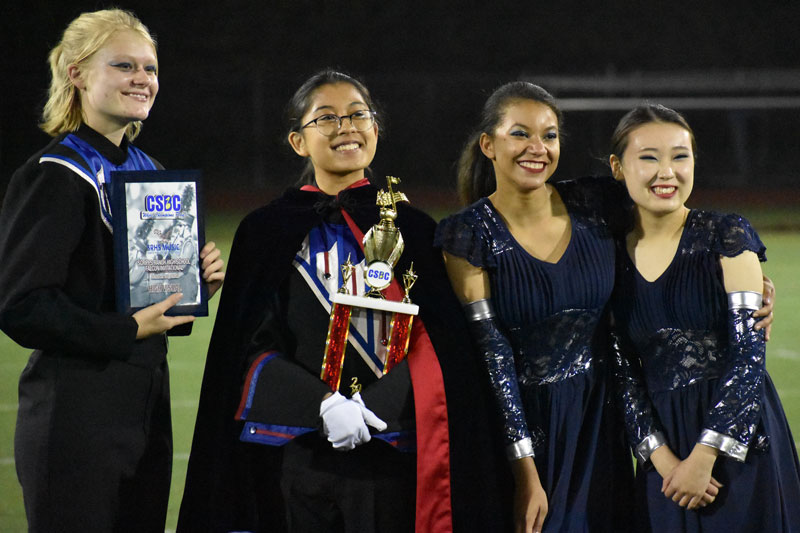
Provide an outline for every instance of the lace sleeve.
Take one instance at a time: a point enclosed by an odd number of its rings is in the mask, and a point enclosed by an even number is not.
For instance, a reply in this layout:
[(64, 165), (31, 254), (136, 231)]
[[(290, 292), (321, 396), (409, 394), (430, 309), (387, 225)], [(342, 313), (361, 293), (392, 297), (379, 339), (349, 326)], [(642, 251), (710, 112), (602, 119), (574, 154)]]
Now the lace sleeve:
[[(533, 455), (533, 450), (540, 445), (542, 432), (536, 428), (529, 429), (523, 407), (516, 371), (513, 351), (508, 340), (500, 330), (492, 314), (482, 316), (468, 317), (471, 332), (485, 363), (497, 407), (503, 420), (504, 438), (508, 459), (516, 459), (528, 455)], [(471, 305), (488, 301), (482, 300)]]
[[(765, 347), (764, 330), (755, 331), (753, 327), (756, 321), (751, 315), (761, 304), (752, 304), (747, 307), (736, 307), (735, 303), (731, 303), (729, 311), (729, 343), (728, 354), (730, 361), (719, 383), (719, 387), (712, 400), (712, 407), (706, 418), (705, 428), (701, 434), (699, 442), (719, 449), (721, 453), (740, 461), (744, 461), (761, 414), (761, 391), (763, 386), (765, 367)], [(758, 293), (729, 293), (729, 301), (737, 295), (749, 294), (759, 297)]]
[(436, 229), (434, 245), (451, 254), (465, 259), (471, 264), (479, 268), (493, 268), (496, 264), (494, 257), (490, 252), (492, 243), (483, 223), (475, 208), (471, 207), (457, 214), (452, 215), (442, 220)]
[(637, 458), (642, 465), (647, 462), (653, 451), (665, 443), (664, 436), (648, 395), (642, 375), (640, 363), (635, 357), (629, 344), (624, 343), (615, 331), (611, 336), (611, 343), (614, 387), (622, 412), (629, 441), (634, 449)]
[(726, 257), (734, 257), (745, 251), (751, 251), (757, 254), (761, 262), (766, 261), (765, 246), (754, 229), (746, 219), (736, 214), (730, 214), (719, 217), (716, 235), (716, 242), (712, 243), (712, 250), (716, 253)]

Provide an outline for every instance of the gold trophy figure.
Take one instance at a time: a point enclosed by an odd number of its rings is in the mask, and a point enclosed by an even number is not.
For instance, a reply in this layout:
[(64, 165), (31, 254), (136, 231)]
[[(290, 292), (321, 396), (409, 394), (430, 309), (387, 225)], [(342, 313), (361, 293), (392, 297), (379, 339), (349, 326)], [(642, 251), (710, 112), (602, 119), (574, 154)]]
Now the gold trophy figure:
[(363, 241), (365, 258), (367, 269), (365, 281), (371, 288), (366, 296), (384, 298), (380, 291), (388, 287), (393, 278), (393, 269), (404, 249), (404, 242), (401, 233), (394, 223), (397, 216), (396, 203), (400, 201), (408, 202), (406, 195), (400, 192), (394, 192), (392, 186), (400, 183), (399, 178), (387, 176), (388, 192), (379, 191), (376, 202), (380, 207), (380, 222), (372, 227), (364, 237)]
[[(380, 220), (364, 235), (363, 244), (366, 266), (364, 277), (370, 289), (365, 296), (351, 295), (344, 286), (349, 278), (352, 265), (349, 261), (343, 265), (343, 287), (334, 295), (325, 353), (320, 377), (335, 391), (339, 387), (352, 307), (367, 308), (392, 313), (386, 358), (383, 370), (384, 375), (407, 355), (413, 317), (419, 313), (419, 307), (411, 302), (409, 291), (418, 278), (412, 267), (403, 275), (404, 292), (397, 301), (386, 299), (382, 291), (391, 285), (394, 276), (393, 269), (404, 249), (402, 234), (394, 223), (397, 216), (396, 203), (409, 201), (404, 193), (393, 190), (392, 186), (401, 183), (399, 178), (387, 176), (388, 192), (382, 189), (378, 192), (376, 203), (380, 208)], [(344, 273), (345, 265), (349, 265), (347, 274)]]

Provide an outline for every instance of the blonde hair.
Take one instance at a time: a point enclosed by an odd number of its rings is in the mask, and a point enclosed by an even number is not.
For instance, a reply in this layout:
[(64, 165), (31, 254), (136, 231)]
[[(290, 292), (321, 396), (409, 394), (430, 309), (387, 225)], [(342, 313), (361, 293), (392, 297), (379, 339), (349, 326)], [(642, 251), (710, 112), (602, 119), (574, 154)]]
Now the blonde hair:
[[(79, 65), (86, 62), (94, 54), (117, 32), (127, 30), (135, 32), (152, 45), (154, 52), (156, 51), (156, 42), (145, 25), (131, 12), (118, 9), (109, 9), (81, 14), (67, 26), (60, 42), (50, 51), (49, 58), (52, 78), (48, 94), (48, 99), (43, 109), (41, 129), (52, 136), (77, 130), (82, 122), (81, 102), (78, 90), (70, 79), (68, 71), (70, 65)], [(141, 130), (142, 124), (139, 120), (129, 124), (125, 132), (129, 140), (133, 140)]]

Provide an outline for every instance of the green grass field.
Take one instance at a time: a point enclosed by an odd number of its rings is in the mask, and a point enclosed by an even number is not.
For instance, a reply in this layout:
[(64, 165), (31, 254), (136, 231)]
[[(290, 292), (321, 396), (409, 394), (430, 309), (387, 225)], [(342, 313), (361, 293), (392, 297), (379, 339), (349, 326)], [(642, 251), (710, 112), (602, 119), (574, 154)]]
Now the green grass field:
[[(765, 266), (765, 272), (774, 280), (778, 290), (776, 309), (776, 322), (768, 348), (768, 368), (780, 394), (791, 426), (800, 434), (800, 385), (797, 380), (800, 375), (800, 332), (793, 320), (800, 315), (800, 283), (796, 274), (800, 258), (800, 233), (762, 231), (761, 236), (767, 246), (769, 261)], [(211, 317), (197, 320), (192, 337), (171, 339), (169, 358), (171, 370), (172, 404), (175, 454), (167, 530), (174, 530), (182, 494), (205, 357), (218, 299), (212, 300)], [(13, 460), (13, 437), (16, 414), (18, 377), (26, 363), (29, 351), (18, 346), (6, 336), (0, 333), (0, 532), (23, 532), (27, 530), (20, 489), (16, 477)], [(216, 241), (220, 249), (227, 253), (239, 216), (231, 215), (215, 215), (208, 218), (207, 237)], [(744, 213), (759, 227), (757, 214)]]

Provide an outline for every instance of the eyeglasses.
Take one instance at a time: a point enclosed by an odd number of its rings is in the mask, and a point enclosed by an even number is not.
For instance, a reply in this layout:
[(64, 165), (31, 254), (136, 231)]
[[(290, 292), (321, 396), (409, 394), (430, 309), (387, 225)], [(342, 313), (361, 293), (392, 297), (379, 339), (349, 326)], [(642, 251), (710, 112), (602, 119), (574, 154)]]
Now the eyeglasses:
[(369, 110), (360, 110), (348, 115), (339, 116), (335, 114), (326, 114), (310, 121), (301, 127), (301, 129), (309, 127), (313, 124), (321, 135), (326, 136), (332, 135), (340, 130), (344, 120), (349, 119), (353, 127), (357, 131), (365, 131), (371, 128), (375, 123), (375, 118), (376, 112)]

